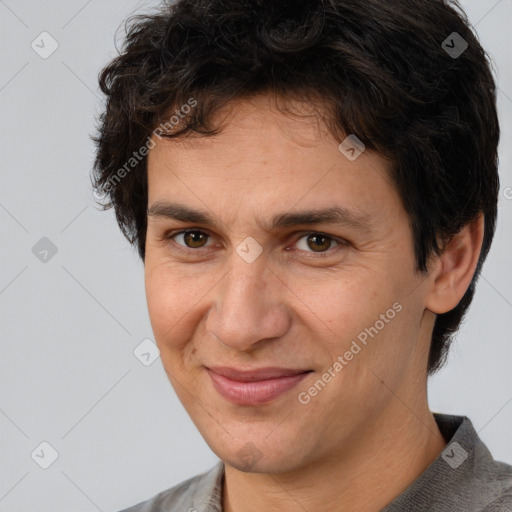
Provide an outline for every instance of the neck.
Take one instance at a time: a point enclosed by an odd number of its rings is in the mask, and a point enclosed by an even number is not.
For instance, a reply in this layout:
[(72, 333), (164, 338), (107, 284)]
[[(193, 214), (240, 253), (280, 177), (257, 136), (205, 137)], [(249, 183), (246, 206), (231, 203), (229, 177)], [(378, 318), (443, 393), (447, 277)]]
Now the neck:
[(223, 492), (223, 512), (254, 512), (267, 509), (285, 512), (303, 512), (307, 510), (321, 510), (325, 512), (343, 512), (347, 511), (374, 512), (383, 508), (404, 491), (430, 464), (445, 448), (446, 443), (428, 407), (425, 395), (422, 408), (414, 407), (414, 414), (400, 400), (394, 400), (392, 409), (358, 435), (358, 439), (350, 443), (350, 449), (343, 448), (323, 460), (317, 460), (292, 472), (276, 474), (246, 473), (226, 464)]

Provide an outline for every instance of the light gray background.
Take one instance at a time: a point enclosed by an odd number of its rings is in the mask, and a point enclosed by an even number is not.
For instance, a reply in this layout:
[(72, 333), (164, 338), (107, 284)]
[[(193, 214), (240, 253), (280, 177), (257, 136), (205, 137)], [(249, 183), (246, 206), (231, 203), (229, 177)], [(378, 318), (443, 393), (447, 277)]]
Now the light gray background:
[[(95, 117), (101, 109), (101, 95), (97, 87), (97, 73), (115, 54), (114, 33), (129, 14), (148, 11), (156, 2), (80, 0), (66, 1), (0, 0), (1, 65), (0, 70), (1, 145), (0, 202), (0, 313), (1, 317), (0, 398), (0, 510), (6, 512), (115, 511), (146, 499), (160, 491), (209, 468), (217, 461), (180, 405), (158, 360), (146, 368), (132, 352), (145, 338), (152, 338), (145, 302), (142, 263), (117, 229), (112, 212), (101, 212), (94, 207), (89, 178), (95, 148), (88, 137), (95, 132)], [(512, 463), (512, 387), (511, 376), (512, 280), (510, 268), (512, 213), (511, 131), (512, 109), (512, 67), (510, 62), (512, 1), (467, 0), (462, 3), (483, 44), (495, 60), (500, 91), (499, 104), (502, 132), (500, 213), (497, 234), (472, 307), (451, 354), (448, 367), (430, 381), (430, 400), (433, 411), (468, 415), (496, 458)], [(60, 46), (48, 59), (42, 59), (30, 46), (43, 30), (49, 32)], [(45, 471), (30, 456), (43, 440), (51, 444), (59, 454), (57, 460)], [(47, 237), (57, 246), (58, 253), (43, 264), (31, 251), (40, 238)], [(35, 450), (42, 462), (50, 451)]]

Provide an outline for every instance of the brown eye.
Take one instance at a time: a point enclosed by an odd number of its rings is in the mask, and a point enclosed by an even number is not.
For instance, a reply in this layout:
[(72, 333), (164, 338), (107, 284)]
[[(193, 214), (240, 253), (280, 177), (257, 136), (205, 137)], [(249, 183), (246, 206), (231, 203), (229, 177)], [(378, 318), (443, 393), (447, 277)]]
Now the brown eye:
[[(302, 237), (297, 243), (298, 248), (307, 252), (314, 252), (319, 253), (326, 252), (332, 247), (332, 243), (339, 244), (331, 236), (325, 235), (321, 233), (311, 233), (306, 236)], [(299, 247), (300, 243), (305, 239), (305, 243), (302, 243), (302, 247)]]
[(179, 237), (183, 237), (184, 244), (178, 243), (179, 245), (183, 245), (189, 248), (195, 249), (204, 247), (207, 241), (208, 235), (200, 231), (185, 231), (176, 234), (169, 238), (175, 239)]

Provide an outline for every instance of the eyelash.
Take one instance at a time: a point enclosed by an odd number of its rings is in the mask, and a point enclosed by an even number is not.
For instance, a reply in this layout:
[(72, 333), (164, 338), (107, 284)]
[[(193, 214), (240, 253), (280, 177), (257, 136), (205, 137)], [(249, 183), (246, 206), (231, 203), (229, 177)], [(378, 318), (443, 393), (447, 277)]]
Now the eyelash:
[[(312, 252), (299, 250), (299, 252), (302, 252), (308, 255), (307, 258), (323, 258), (328, 257), (337, 252), (341, 249), (348, 246), (349, 244), (346, 240), (329, 235), (329, 234), (317, 231), (304, 231), (304, 232), (297, 233), (301, 235), (294, 243), (295, 244), (304, 238), (312, 234), (324, 236), (330, 240), (336, 242), (338, 245), (323, 252), (316, 253)], [(200, 233), (210, 237), (212, 236), (205, 230), (189, 228), (187, 229), (169, 233), (163, 238), (167, 241), (172, 242), (175, 248), (180, 251), (187, 253), (194, 252), (198, 252), (206, 247), (196, 249), (188, 247), (185, 247), (175, 242), (175, 237), (182, 234), (190, 232)]]

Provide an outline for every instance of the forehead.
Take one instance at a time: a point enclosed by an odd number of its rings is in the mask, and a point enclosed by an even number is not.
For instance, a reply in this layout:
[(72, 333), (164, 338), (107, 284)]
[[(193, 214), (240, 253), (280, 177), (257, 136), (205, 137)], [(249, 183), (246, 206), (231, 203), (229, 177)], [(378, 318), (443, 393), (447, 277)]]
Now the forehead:
[(375, 206), (397, 201), (398, 197), (389, 180), (390, 162), (376, 153), (366, 150), (354, 160), (350, 160), (339, 148), (340, 142), (328, 129), (314, 108), (304, 103), (292, 103), (286, 111), (266, 96), (230, 104), (216, 116), (221, 126), (220, 133), (214, 136), (194, 136), (176, 139), (161, 139), (154, 137), (155, 145), (149, 152), (148, 163), (149, 206), (169, 202), (205, 211), (209, 206), (229, 210), (233, 213), (247, 211), (250, 204), (267, 213), (259, 216), (262, 220), (275, 214), (298, 207), (302, 210), (311, 210), (327, 205), (359, 212), (361, 217), (371, 217), (379, 212)]

